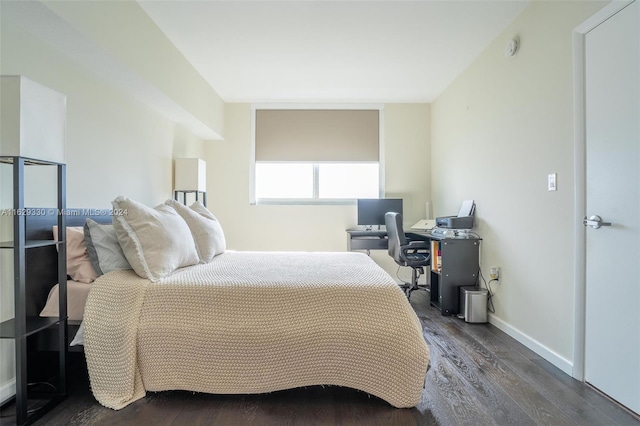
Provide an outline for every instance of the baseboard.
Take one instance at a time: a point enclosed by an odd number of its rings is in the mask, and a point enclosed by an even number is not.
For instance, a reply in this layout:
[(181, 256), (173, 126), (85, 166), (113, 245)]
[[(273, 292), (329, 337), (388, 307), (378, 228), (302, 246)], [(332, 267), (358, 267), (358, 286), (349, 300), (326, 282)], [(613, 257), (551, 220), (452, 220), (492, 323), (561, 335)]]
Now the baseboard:
[(570, 376), (572, 376), (573, 370), (573, 363), (565, 358), (561, 356), (542, 344), (494, 315), (489, 314), (489, 322), (505, 333), (536, 353), (549, 362)]
[(15, 396), (16, 390), (16, 384), (15, 379), (12, 380), (0, 386), (0, 404), (4, 404), (7, 400)]

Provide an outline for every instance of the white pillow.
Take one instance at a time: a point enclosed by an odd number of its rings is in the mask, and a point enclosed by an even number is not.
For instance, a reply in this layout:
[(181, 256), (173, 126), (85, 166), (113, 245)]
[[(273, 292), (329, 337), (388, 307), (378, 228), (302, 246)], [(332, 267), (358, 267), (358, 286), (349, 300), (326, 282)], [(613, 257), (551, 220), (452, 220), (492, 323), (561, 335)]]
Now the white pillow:
[(196, 264), (199, 262), (194, 240), (187, 224), (173, 208), (164, 204), (151, 208), (130, 199), (120, 196), (112, 202), (114, 209), (113, 224), (121, 247), (127, 259), (137, 274), (152, 281), (157, 281), (179, 268)]
[(196, 201), (190, 208), (174, 200), (170, 199), (164, 203), (174, 208), (179, 215), (183, 218), (189, 227), (195, 242), (199, 258), (202, 263), (209, 263), (216, 255), (224, 253), (226, 249), (226, 240), (222, 229), (216, 217), (201, 203)]
[(82, 321), (78, 329), (74, 338), (70, 343), (69, 346), (77, 346), (84, 345), (84, 321)]

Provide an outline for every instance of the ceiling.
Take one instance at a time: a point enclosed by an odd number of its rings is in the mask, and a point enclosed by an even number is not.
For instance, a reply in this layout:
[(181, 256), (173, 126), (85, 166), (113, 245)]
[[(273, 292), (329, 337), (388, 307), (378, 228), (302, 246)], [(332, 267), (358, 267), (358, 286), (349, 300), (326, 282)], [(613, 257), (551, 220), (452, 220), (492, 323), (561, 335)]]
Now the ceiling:
[(171, 1), (139, 0), (139, 4), (164, 33), (226, 102), (432, 102), (529, 3), (525, 0), (419, 1), (207, 1), (175, 0)]

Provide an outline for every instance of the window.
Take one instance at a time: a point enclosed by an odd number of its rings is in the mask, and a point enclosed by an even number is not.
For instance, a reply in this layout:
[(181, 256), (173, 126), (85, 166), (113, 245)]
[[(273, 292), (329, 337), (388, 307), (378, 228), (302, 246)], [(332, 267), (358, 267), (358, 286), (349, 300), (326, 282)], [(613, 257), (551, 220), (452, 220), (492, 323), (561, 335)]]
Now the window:
[(379, 163), (303, 163), (289, 162), (285, 163), (255, 162), (255, 190), (256, 200), (339, 200), (361, 198), (377, 198), (379, 194)]
[(318, 164), (318, 197), (321, 199), (342, 199), (365, 198), (377, 198), (379, 195), (379, 167), (378, 163), (348, 163), (330, 164)]
[(256, 198), (261, 199), (312, 199), (314, 194), (313, 164), (300, 163), (256, 163), (255, 168), (255, 186)]
[(255, 109), (255, 137), (254, 178), (252, 190), (252, 202), (320, 203), (361, 198), (377, 198), (381, 195), (380, 138), (380, 108), (370, 109)]

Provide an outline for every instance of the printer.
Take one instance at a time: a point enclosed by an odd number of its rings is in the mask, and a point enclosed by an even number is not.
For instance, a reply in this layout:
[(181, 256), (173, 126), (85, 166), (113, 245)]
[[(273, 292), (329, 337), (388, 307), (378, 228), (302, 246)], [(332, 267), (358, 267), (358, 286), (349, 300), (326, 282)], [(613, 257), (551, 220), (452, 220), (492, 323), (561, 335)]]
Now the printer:
[(472, 229), (474, 221), (475, 205), (474, 200), (465, 200), (457, 216), (452, 216), (436, 217), (436, 228), (455, 229)]
[(436, 217), (436, 227), (440, 228), (451, 229), (471, 229), (473, 226), (474, 217), (472, 216), (460, 217), (454, 216)]

